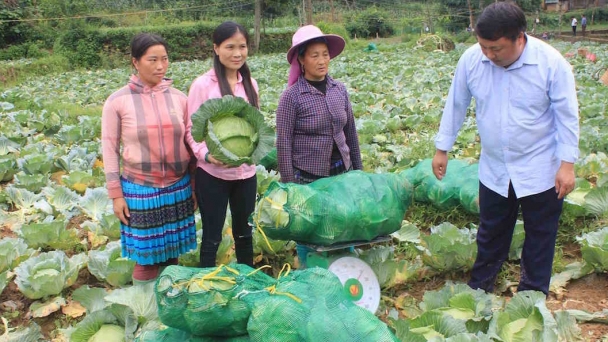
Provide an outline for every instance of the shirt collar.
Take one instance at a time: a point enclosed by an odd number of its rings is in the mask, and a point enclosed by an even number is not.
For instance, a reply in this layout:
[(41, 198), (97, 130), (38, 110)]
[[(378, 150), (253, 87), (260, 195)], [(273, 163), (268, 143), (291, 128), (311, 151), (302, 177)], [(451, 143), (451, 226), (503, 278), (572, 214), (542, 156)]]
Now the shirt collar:
[[(298, 88), (300, 93), (310, 93), (314, 91), (319, 91), (307, 82), (303, 75), (300, 75), (297, 82)], [(328, 89), (337, 85), (337, 82), (332, 78), (328, 75), (326, 75), (327, 81), (327, 89)]]
[[(537, 40), (533, 37), (531, 37), (524, 33), (526, 39), (526, 43), (522, 52), (521, 56), (511, 65), (506, 69), (509, 70), (520, 68), (525, 64), (530, 65), (536, 65), (539, 63), (538, 52), (538, 45), (536, 44), (542, 43)], [(482, 53), (482, 62), (491, 62), (489, 58)]]
[(137, 93), (144, 93), (161, 92), (165, 90), (171, 86), (173, 81), (169, 78), (165, 78), (158, 84), (153, 87), (150, 87), (142, 82), (138, 75), (134, 74), (135, 75), (131, 75), (129, 82), (128, 82), (130, 89)]
[[(207, 73), (207, 74), (211, 79), (212, 81), (217, 82), (218, 82), (218, 79), (216, 74), (215, 69), (211, 68)], [(241, 73), (239, 72), (237, 72), (237, 83), (242, 83), (243, 79)]]

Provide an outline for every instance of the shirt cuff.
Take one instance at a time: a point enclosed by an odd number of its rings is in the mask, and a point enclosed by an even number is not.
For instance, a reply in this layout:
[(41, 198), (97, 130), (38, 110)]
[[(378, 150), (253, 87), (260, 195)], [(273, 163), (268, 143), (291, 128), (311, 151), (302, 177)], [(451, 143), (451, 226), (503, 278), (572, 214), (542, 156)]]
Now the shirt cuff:
[(119, 197), (124, 197), (123, 192), (121, 187), (117, 187), (115, 188), (108, 188), (108, 196), (110, 199), (121, 198)]
[(562, 143), (558, 143), (557, 146), (556, 154), (559, 159), (566, 162), (574, 163), (578, 160), (579, 156), (579, 150), (578, 148), (574, 146), (568, 145)]
[(435, 146), (438, 150), (445, 151), (451, 151), (455, 141), (456, 140), (456, 136), (450, 136), (439, 133), (438, 133), (436, 137), (435, 138)]

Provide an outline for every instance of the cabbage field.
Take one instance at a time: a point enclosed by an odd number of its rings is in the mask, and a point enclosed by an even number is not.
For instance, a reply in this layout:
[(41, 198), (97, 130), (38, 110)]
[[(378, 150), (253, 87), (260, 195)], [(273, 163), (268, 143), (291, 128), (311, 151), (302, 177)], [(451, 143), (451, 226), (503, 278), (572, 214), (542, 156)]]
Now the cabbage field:
[[(133, 263), (120, 257), (119, 227), (105, 189), (100, 148), (101, 107), (107, 96), (127, 82), (130, 68), (111, 70), (82, 71), (29, 79), (13, 87), (0, 89), (0, 290), (0, 341), (112, 341), (131, 340), (144, 331), (158, 329), (160, 325), (152, 292), (137, 290), (130, 285)], [(393, 235), (393, 242), (360, 250), (361, 258), (374, 268), (382, 287), (382, 300), (377, 315), (390, 326), (403, 341), (608, 341), (608, 113), (608, 87), (597, 81), (608, 66), (608, 53), (603, 45), (584, 45), (598, 57), (596, 62), (578, 56), (579, 43), (554, 42), (555, 47), (569, 58), (576, 76), (581, 117), (581, 160), (576, 164), (577, 188), (567, 198), (561, 224), (549, 299), (536, 292), (512, 293), (519, 276), (518, 262), (523, 242), (523, 224), (517, 225), (508, 262), (499, 275), (496, 294), (485, 294), (462, 285), (474, 260), (477, 216), (458, 205), (449, 207), (417, 202), (410, 207), (399, 231)], [(403, 171), (434, 155), (433, 141), (456, 62), (466, 46), (457, 44), (455, 51), (445, 52), (380, 41), (377, 51), (368, 52), (357, 42), (331, 63), (330, 74), (347, 85), (356, 118), (365, 171), (378, 173)], [(260, 86), (261, 110), (268, 124), (274, 128), (274, 113), (287, 80), (288, 66), (282, 54), (249, 57), (248, 63)], [(294, 263), (294, 242), (265, 241), (255, 234), (255, 266), (271, 265), (275, 277), (284, 263)], [(480, 146), (473, 115), (468, 116), (450, 157), (473, 163), (479, 156)], [(210, 68), (211, 61), (172, 62), (168, 76), (174, 79), (174, 86), (186, 93), (193, 79)], [(223, 264), (235, 260), (228, 218), (217, 260)], [(258, 191), (260, 195), (278, 175), (258, 166)], [(195, 266), (199, 256), (194, 251), (179, 258), (182, 265)]]

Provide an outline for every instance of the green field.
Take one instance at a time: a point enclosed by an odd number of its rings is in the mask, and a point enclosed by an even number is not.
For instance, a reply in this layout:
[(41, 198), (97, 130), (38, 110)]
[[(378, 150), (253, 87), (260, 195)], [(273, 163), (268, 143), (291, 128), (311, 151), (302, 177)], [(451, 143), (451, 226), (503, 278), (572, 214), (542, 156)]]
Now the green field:
[[(75, 330), (82, 334), (84, 317), (93, 317), (110, 303), (130, 309), (138, 321), (117, 323), (135, 334), (158, 327), (154, 309), (141, 304), (151, 300), (143, 294), (132, 295), (129, 276), (132, 265), (115, 254), (118, 229), (105, 188), (100, 149), (100, 121), (102, 104), (109, 95), (128, 81), (130, 69), (69, 72), (27, 79), (14, 86), (0, 90), (0, 219), (0, 313), (7, 329), (1, 329), (10, 341), (37, 341), (40, 335), (44, 340), (65, 341)], [(574, 289), (559, 275), (547, 304), (539, 296), (517, 297), (505, 305), (519, 272), (517, 251), (501, 273), (496, 297), (450, 285), (438, 293), (425, 291), (441, 289), (446, 281), (463, 282), (474, 259), (474, 234), (478, 217), (457, 206), (442, 210), (428, 203), (414, 203), (408, 211), (403, 226), (392, 242), (362, 252), (362, 258), (383, 272), (380, 278), (383, 298), (377, 315), (395, 329), (402, 341), (465, 341), (530, 341), (535, 330), (539, 341), (600, 340), (608, 329), (582, 321), (606, 322), (604, 295), (573, 297)], [(375, 173), (403, 171), (434, 155), (433, 143), (456, 62), (467, 46), (459, 43), (452, 52), (430, 51), (427, 46), (377, 40), (378, 52), (363, 51), (368, 42), (351, 42), (347, 50), (331, 62), (330, 75), (346, 84), (354, 110), (365, 171)], [(608, 53), (604, 46), (588, 43), (553, 42), (559, 52), (575, 54), (570, 60), (576, 76), (581, 118), (581, 160), (576, 164), (577, 190), (568, 198), (562, 218), (554, 267), (555, 275), (567, 270), (571, 277), (586, 277), (589, 291), (605, 283), (608, 259), (608, 222), (608, 87), (597, 81), (608, 65)], [(247, 61), (260, 87), (261, 110), (269, 124), (274, 128), (276, 106), (287, 81), (288, 66), (283, 54), (253, 56)], [(272, 242), (274, 254), (256, 234), (255, 266), (271, 265), (275, 277), (284, 263), (294, 261), (294, 243)], [(472, 107), (450, 157), (474, 161), (479, 157), (480, 146)], [(210, 68), (210, 60), (171, 63), (168, 75), (185, 94), (193, 79)], [(235, 261), (230, 234), (230, 222), (226, 222), (226, 236), (217, 255), (220, 262)], [(578, 47), (585, 47), (597, 55), (597, 63), (576, 56)], [(278, 175), (259, 169), (258, 182), (261, 188)], [(193, 252), (179, 260), (185, 265), (193, 265), (198, 258)], [(576, 307), (567, 306), (569, 299), (588, 304)], [(588, 310), (590, 315), (565, 310), (574, 308)]]

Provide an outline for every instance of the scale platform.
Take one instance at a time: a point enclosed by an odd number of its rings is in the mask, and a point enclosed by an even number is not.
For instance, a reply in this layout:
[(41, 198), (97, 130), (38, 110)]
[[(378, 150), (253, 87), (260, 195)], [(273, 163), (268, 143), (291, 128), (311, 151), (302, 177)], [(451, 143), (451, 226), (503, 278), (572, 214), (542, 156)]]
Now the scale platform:
[(298, 242), (299, 244), (307, 247), (317, 252), (325, 252), (341, 250), (347, 249), (353, 247), (371, 244), (391, 241), (391, 237), (387, 235), (383, 236), (380, 236), (370, 241), (352, 241), (341, 243), (334, 244), (330, 245), (318, 245)]
[(369, 265), (359, 258), (354, 251), (353, 247), (391, 241), (391, 236), (381, 236), (369, 241), (353, 241), (326, 246), (315, 245), (311, 244), (301, 244), (311, 249), (307, 256), (306, 267), (319, 267), (327, 269), (339, 278), (343, 286), (343, 290), (346, 297), (357, 305), (364, 308), (373, 313), (377, 311), (380, 301), (380, 286), (376, 275)]

